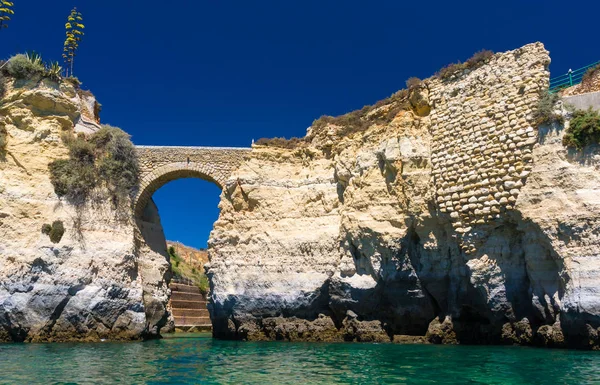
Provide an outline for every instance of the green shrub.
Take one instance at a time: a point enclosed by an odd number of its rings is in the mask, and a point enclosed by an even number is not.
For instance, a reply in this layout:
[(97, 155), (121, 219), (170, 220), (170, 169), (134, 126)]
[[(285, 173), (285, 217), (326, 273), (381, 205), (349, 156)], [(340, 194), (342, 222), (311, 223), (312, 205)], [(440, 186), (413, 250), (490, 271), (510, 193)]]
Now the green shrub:
[(472, 69), (486, 63), (493, 57), (494, 53), (488, 50), (482, 50), (477, 52), (470, 58), (466, 62), (462, 63), (460, 62), (448, 65), (444, 67), (437, 72), (435, 76), (443, 80), (445, 80), (457, 73), (463, 71), (467, 69)]
[(209, 281), (207, 276), (203, 274), (202, 274), (197, 278), (196, 282), (196, 286), (197, 285), (201, 293), (205, 295), (209, 292), (210, 284), (209, 286)]
[(56, 243), (54, 244), (59, 243), (63, 236), (65, 232), (65, 229), (63, 224), (62, 221), (54, 221), (52, 225), (50, 230), (49, 235), (51, 242)]
[(91, 137), (91, 141), (95, 146), (103, 155), (99, 159), (98, 166), (99, 176), (106, 184), (115, 199), (122, 200), (126, 198), (138, 184), (139, 163), (138, 163), (137, 154), (128, 134), (118, 128), (107, 125), (105, 125)]
[(41, 231), (43, 234), (48, 235), (51, 233), (52, 227), (50, 224), (43, 224)]
[(95, 155), (96, 149), (93, 144), (89, 142), (83, 137), (78, 136), (76, 137), (69, 137), (66, 139), (66, 143), (69, 149), (69, 153), (70, 159), (81, 163), (90, 164), (94, 164), (95, 159)]
[(60, 81), (62, 77), (62, 68), (59, 64), (58, 62), (50, 62), (46, 70), (45, 75), (52, 80), (56, 81)]
[(564, 119), (562, 115), (555, 113), (555, 109), (556, 105), (560, 99), (560, 96), (556, 93), (551, 93), (546, 91), (540, 98), (537, 105), (536, 109), (533, 114), (534, 120), (537, 125), (548, 124), (555, 122), (563, 123)]
[(575, 148), (580, 150), (587, 145), (600, 143), (600, 114), (596, 111), (592, 110), (591, 107), (587, 110), (577, 110), (574, 112), (570, 121), (569, 127), (563, 138), (563, 143), (565, 146)]
[(10, 58), (6, 67), (8, 74), (18, 79), (30, 79), (37, 75), (43, 76), (45, 72), (44, 65), (36, 58), (31, 59), (31, 58), (27, 56), (22, 54), (18, 54)]
[(139, 168), (135, 149), (127, 134), (118, 128), (105, 125), (87, 140), (84, 136), (66, 136), (62, 139), (69, 149), (69, 159), (57, 160), (49, 164), (51, 179), (56, 194), (60, 197), (66, 197), (69, 202), (76, 205), (84, 204), (92, 191), (97, 187), (102, 186), (106, 187), (115, 206), (121, 208), (127, 197), (137, 185)]
[(66, 198), (71, 204), (78, 205), (84, 204), (92, 190), (98, 185), (97, 171), (92, 163), (82, 162), (72, 159), (61, 159), (49, 163), (50, 178), (57, 196)]
[(582, 84), (587, 84), (591, 82), (595, 76), (596, 74), (600, 72), (600, 64), (597, 64), (597, 65), (588, 69), (585, 73), (582, 78)]

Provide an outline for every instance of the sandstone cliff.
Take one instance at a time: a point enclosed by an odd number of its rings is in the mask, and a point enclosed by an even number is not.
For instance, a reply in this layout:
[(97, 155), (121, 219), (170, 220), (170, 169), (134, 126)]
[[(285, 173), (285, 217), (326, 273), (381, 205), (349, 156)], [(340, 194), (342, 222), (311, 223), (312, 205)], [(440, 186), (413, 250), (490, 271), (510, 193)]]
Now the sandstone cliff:
[(211, 281), (210, 309), (216, 338), (259, 339), (387, 341), (415, 336), (436, 343), (510, 343), (589, 347), (599, 347), (600, 307), (597, 285), (600, 272), (600, 157), (594, 151), (583, 157), (566, 151), (561, 142), (563, 127), (536, 127), (533, 116), (541, 93), (548, 88), (549, 55), (540, 42), (494, 56), (481, 66), (461, 71), (443, 80), (433, 77), (401, 97), (392, 97), (354, 118), (313, 125), (302, 143), (293, 149), (255, 146), (249, 160), (228, 180), (220, 202), (221, 214), (210, 237), (207, 273)]
[[(67, 83), (36, 79), (28, 81), (8, 79), (6, 92), (0, 103), (0, 129), (6, 136), (6, 146), (0, 154), (0, 228), (2, 233), (0, 245), (0, 341), (45, 341), (123, 339), (136, 339), (155, 336), (168, 324), (169, 316), (165, 308), (168, 298), (168, 288), (165, 282), (169, 264), (165, 257), (153, 251), (144, 241), (129, 212), (117, 212), (109, 202), (96, 200), (77, 210), (66, 202), (58, 199), (50, 182), (48, 166), (53, 160), (66, 158), (68, 151), (60, 136), (66, 132), (92, 133), (99, 128), (95, 120), (94, 97)], [(41, 231), (43, 224), (61, 220), (66, 231), (57, 244)], [(150, 225), (140, 220), (140, 229), (145, 232)], [(156, 208), (149, 204), (147, 217), (151, 217)], [(154, 226), (161, 226), (155, 214)]]

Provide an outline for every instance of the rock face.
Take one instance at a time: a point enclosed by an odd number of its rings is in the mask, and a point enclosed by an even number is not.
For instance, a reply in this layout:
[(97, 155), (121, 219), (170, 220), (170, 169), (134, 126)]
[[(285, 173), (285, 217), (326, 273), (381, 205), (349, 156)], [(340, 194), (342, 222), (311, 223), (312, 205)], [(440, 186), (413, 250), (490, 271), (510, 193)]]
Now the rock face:
[[(0, 104), (0, 126), (7, 135), (7, 145), (0, 158), (0, 228), (2, 235), (0, 246), (0, 341), (52, 341), (118, 339), (136, 339), (155, 336), (168, 325), (169, 315), (165, 308), (168, 297), (167, 277), (168, 261), (145, 243), (138, 227), (130, 220), (122, 220), (110, 203), (95, 201), (79, 210), (58, 199), (49, 178), (48, 164), (54, 160), (67, 157), (68, 151), (60, 139), (62, 133), (72, 131), (89, 133), (99, 129), (94, 117), (94, 101), (92, 96), (69, 85), (42, 80), (28, 83), (11, 84)], [(62, 220), (66, 231), (59, 243), (53, 243), (41, 230), (43, 224)], [(147, 216), (151, 218), (155, 207), (149, 204)], [(161, 227), (155, 214), (153, 226)]]
[[(594, 151), (583, 157), (567, 152), (561, 144), (563, 127), (536, 127), (533, 116), (540, 95), (548, 86), (548, 53), (539, 42), (492, 57), (487, 63), (444, 80), (428, 79), (407, 96), (411, 108), (399, 111), (388, 122), (368, 124), (366, 129), (350, 131), (342, 123), (310, 128), (306, 138), (308, 144), (292, 150), (258, 146), (226, 184), (220, 205), (221, 214), (210, 237), (207, 273), (211, 281), (211, 312), (214, 334), (218, 338), (310, 340), (407, 341), (426, 339), (434, 343), (499, 343), (556, 346), (598, 347), (600, 252), (600, 157)], [(368, 115), (394, 110), (394, 104), (378, 104)]]

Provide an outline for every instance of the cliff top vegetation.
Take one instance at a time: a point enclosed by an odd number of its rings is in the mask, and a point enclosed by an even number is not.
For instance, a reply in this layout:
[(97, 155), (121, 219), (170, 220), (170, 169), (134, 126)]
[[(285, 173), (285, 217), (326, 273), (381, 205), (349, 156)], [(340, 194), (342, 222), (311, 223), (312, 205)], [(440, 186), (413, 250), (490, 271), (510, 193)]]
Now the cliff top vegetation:
[(196, 260), (187, 260), (178, 253), (172, 244), (167, 250), (171, 260), (171, 267), (174, 277), (192, 281), (193, 284), (199, 288), (201, 293), (206, 294), (209, 290), (209, 282), (207, 276), (204, 274), (203, 265)]
[(118, 128), (107, 125), (103, 125), (101, 129), (89, 136), (80, 134), (76, 136), (70, 133), (63, 135), (63, 141), (69, 149), (69, 158), (57, 160), (49, 164), (51, 179), (56, 194), (60, 197), (65, 197), (69, 203), (80, 206), (86, 203), (94, 191), (99, 192), (98, 188), (104, 188), (116, 208), (124, 208), (124, 204), (129, 201), (129, 196), (138, 185), (139, 166), (135, 149), (129, 138), (128, 134)]
[[(426, 87), (426, 81), (433, 78), (437, 78), (443, 81), (449, 81), (457, 79), (466, 71), (472, 70), (488, 62), (493, 57), (494, 53), (488, 50), (482, 50), (477, 52), (470, 58), (464, 62), (460, 62), (447, 65), (430, 78), (424, 81), (415, 77), (410, 77), (406, 82), (406, 88), (398, 91), (389, 97), (379, 101), (373, 105), (365, 105), (362, 109), (353, 111), (336, 117), (324, 115), (314, 121), (311, 126), (313, 132), (319, 132), (329, 125), (340, 127), (336, 132), (339, 137), (349, 136), (355, 133), (364, 131), (374, 124), (388, 124), (395, 118), (400, 111), (410, 111), (413, 107), (410, 102), (410, 93), (422, 86)], [(262, 138), (256, 141), (256, 145), (289, 149), (294, 149), (306, 146), (310, 143), (309, 137), (299, 138), (295, 137), (290, 139), (280, 138)]]

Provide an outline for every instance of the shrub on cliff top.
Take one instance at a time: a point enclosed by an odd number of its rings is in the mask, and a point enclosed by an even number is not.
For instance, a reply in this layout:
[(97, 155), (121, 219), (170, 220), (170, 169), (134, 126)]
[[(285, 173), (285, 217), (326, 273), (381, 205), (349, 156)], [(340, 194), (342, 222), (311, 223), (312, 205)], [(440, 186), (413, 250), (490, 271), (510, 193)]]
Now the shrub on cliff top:
[(460, 62), (448, 65), (444, 67), (437, 72), (435, 76), (443, 80), (445, 80), (449, 78), (457, 72), (475, 68), (487, 62), (493, 57), (494, 53), (489, 50), (482, 50), (477, 52), (470, 58), (466, 62), (462, 63)]
[(108, 190), (115, 207), (120, 207), (138, 183), (138, 162), (134, 147), (127, 134), (120, 129), (112, 126), (105, 125), (88, 139), (84, 136), (66, 136), (62, 138), (69, 150), (69, 159), (60, 159), (49, 164), (51, 179), (56, 194), (60, 197), (66, 197), (69, 202), (76, 205), (80, 205), (86, 202), (90, 194), (96, 187), (103, 186)]
[(37, 75), (44, 75), (45, 69), (43, 64), (39, 56), (31, 57), (27, 56), (23, 54), (17, 54), (9, 59), (8, 63), (6, 66), (6, 70), (8, 74), (18, 79), (29, 79)]
[(568, 129), (563, 138), (563, 144), (568, 147), (572, 147), (580, 150), (587, 145), (600, 143), (600, 114), (596, 111), (592, 110), (591, 107), (587, 110), (576, 110), (573, 114)]

